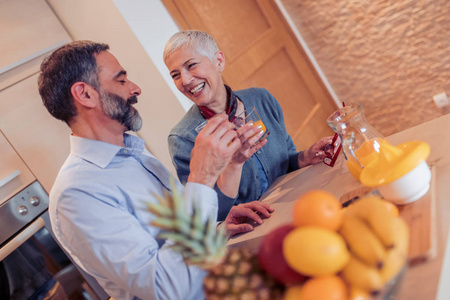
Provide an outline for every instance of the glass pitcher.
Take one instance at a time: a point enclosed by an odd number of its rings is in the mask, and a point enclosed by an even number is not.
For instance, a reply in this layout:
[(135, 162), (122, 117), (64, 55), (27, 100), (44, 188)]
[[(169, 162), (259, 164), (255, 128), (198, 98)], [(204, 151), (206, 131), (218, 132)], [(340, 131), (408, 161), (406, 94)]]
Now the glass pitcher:
[(387, 142), (381, 133), (377, 131), (374, 127), (368, 124), (363, 113), (361, 103), (347, 105), (331, 114), (327, 120), (327, 124), (340, 136), (344, 155), (346, 162), (348, 168), (353, 177), (359, 180), (360, 174), (365, 165), (372, 161), (380, 152), (380, 145)]

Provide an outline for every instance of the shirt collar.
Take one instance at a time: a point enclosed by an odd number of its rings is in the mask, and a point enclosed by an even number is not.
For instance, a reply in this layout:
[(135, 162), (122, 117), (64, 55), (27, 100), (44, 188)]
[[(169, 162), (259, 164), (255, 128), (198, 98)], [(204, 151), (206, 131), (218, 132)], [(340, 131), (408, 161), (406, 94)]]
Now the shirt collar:
[(128, 134), (124, 134), (124, 141), (125, 147), (123, 147), (108, 143), (96, 140), (88, 139), (71, 135), (70, 137), (71, 155), (75, 156), (94, 164), (104, 169), (113, 159), (118, 153), (125, 155), (130, 155), (144, 152), (144, 142), (141, 138)]

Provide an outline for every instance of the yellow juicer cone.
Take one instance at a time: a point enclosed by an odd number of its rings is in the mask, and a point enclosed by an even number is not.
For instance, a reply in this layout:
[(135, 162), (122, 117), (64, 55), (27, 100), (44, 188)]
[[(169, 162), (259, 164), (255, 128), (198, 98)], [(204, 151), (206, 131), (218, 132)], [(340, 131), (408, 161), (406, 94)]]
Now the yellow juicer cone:
[(421, 163), (422, 161), (426, 160), (430, 153), (430, 148), (427, 143), (420, 141), (412, 141), (401, 144), (397, 146), (393, 146), (387, 142), (380, 144), (379, 154), (368, 164), (363, 169), (360, 176), (360, 181), (363, 185), (371, 187), (376, 187), (390, 183), (400, 178), (408, 173)]

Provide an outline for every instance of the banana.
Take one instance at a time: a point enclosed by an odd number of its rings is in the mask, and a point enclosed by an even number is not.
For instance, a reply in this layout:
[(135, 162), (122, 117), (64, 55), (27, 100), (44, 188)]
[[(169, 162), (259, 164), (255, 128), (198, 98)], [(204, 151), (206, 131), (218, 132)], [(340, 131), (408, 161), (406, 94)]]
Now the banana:
[(367, 218), (367, 221), (373, 230), (381, 240), (387, 249), (395, 248), (400, 247), (407, 250), (409, 245), (409, 231), (408, 226), (404, 220), (398, 217), (394, 217), (391, 215), (383, 213), (381, 210), (374, 210), (372, 214)]
[[(370, 293), (378, 290), (386, 283), (396, 276), (407, 262), (408, 258), (409, 244), (409, 228), (406, 222), (402, 219), (392, 214), (382, 198), (375, 196), (368, 196), (357, 201), (348, 207), (344, 215), (344, 223), (341, 228), (341, 232), (348, 244), (353, 255), (348, 265), (343, 271), (343, 276), (351, 285), (364, 290)], [(359, 222), (354, 220), (355, 218), (365, 225), (369, 227), (369, 231), (376, 236), (381, 243), (385, 253), (382, 257), (383, 265), (379, 270), (373, 267), (373, 263), (374, 257), (379, 257), (381, 252), (379, 250), (368, 252), (367, 248), (374, 248), (370, 246), (365, 247), (364, 244), (374, 243), (372, 242), (367, 242), (365, 236), (362, 231), (368, 229), (355, 225)], [(367, 257), (363, 258), (364, 253)]]
[(380, 271), (381, 277), (384, 283), (388, 282), (398, 274), (407, 261), (407, 252), (402, 251), (402, 249), (398, 248), (395, 248), (388, 250), (385, 262), (383, 266)]
[(404, 253), (408, 256), (409, 247), (410, 239), (409, 231), (409, 227), (405, 220), (404, 220), (400, 218), (395, 218), (398, 220), (394, 221), (398, 224), (396, 224), (395, 245), (394, 249), (395, 248)]
[(355, 216), (359, 217), (363, 219), (367, 219), (368, 217), (376, 207), (381, 207), (377, 209), (382, 209), (383, 206), (385, 206), (383, 201), (386, 201), (381, 198), (377, 196), (371, 195), (372, 196), (367, 196), (363, 197), (347, 207), (345, 214), (347, 216)]
[(355, 287), (363, 290), (369, 293), (375, 293), (383, 288), (384, 282), (381, 276), (379, 271), (375, 268), (371, 267), (360, 261), (356, 257), (352, 256), (349, 262), (342, 272), (342, 276), (346, 282)]
[(396, 229), (395, 246), (387, 251), (385, 262), (380, 272), (381, 276), (385, 283), (389, 281), (398, 274), (407, 261), (408, 257), (409, 245), (409, 230), (408, 226), (404, 220), (398, 218)]
[(346, 216), (343, 221), (340, 231), (341, 234), (344, 238), (349, 246), (351, 253), (367, 264), (373, 267), (381, 268), (383, 264), (386, 255), (386, 251), (381, 241), (365, 222), (359, 218), (351, 216)]
[(377, 196), (366, 196), (349, 206), (345, 212), (345, 216), (357, 216), (367, 221), (372, 229), (377, 235), (388, 249), (393, 247), (400, 241), (406, 239), (401, 236), (406, 234), (400, 227), (405, 225), (405, 222), (400, 218), (393, 215), (389, 210), (389, 206), (385, 202), (387, 201)]

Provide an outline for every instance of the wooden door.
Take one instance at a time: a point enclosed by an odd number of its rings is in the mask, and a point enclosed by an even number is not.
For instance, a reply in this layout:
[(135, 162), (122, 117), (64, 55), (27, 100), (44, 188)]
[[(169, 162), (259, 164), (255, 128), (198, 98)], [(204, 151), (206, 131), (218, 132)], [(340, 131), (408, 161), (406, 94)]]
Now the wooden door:
[(269, 90), (279, 102), (283, 110), (287, 130), (299, 150), (304, 149), (322, 137), (333, 133), (326, 123), (326, 119), (337, 107), (305, 53), (273, 0), (162, 0), (164, 4), (181, 29), (195, 29), (207, 31), (215, 38), (220, 49), (225, 53), (226, 65), (223, 75), (224, 81), (235, 90), (253, 87), (263, 87)]

